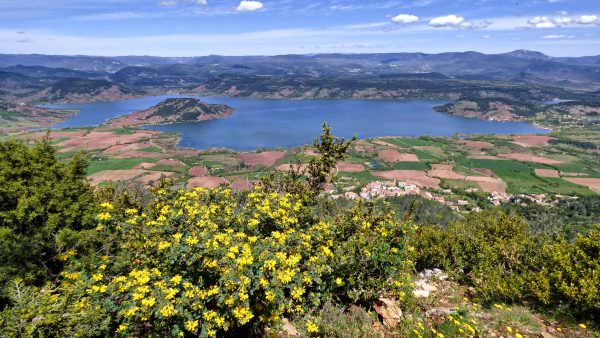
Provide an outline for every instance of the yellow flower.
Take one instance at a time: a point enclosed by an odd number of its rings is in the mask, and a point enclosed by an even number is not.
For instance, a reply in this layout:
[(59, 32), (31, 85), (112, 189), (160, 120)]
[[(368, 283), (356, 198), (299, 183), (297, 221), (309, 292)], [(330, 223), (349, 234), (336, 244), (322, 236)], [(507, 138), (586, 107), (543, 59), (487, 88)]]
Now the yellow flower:
[(265, 293), (265, 297), (267, 300), (267, 301), (271, 302), (275, 299), (275, 295), (272, 291), (268, 291), (266, 292)]
[(269, 271), (273, 271), (276, 265), (276, 261), (274, 260), (268, 259), (270, 260), (266, 260), (263, 266), (264, 266), (265, 270)]
[(583, 329), (587, 329), (587, 326), (585, 324), (581, 323), (580, 325), (579, 323), (579, 327), (581, 327)]
[(159, 241), (158, 248), (159, 250), (163, 250), (168, 248), (172, 245), (169, 242), (165, 241), (161, 241), (160, 243)]
[(131, 317), (140, 309), (136, 306), (133, 306), (135, 307), (130, 308), (125, 314), (126, 317)]
[(185, 323), (185, 329), (191, 332), (196, 332), (197, 329), (199, 324), (198, 320), (190, 320)]
[(515, 336), (515, 338), (523, 338), (523, 337), (520, 333), (516, 333)]
[(308, 333), (317, 333), (319, 332), (319, 328), (318, 327), (314, 322), (310, 321), (309, 320), (306, 324), (306, 329)]
[(103, 202), (105, 203), (100, 204), (101, 207), (105, 209), (110, 210), (114, 209), (113, 205), (112, 204), (108, 202)]
[(506, 329), (509, 333), (512, 333), (513, 330), (512, 329), (510, 326), (507, 326)]
[(199, 239), (195, 236), (193, 235), (186, 238), (186, 243), (191, 246), (192, 246), (198, 243), (199, 241)]
[(175, 286), (176, 284), (176, 286), (180, 284), (182, 280), (182, 276), (180, 275), (176, 275), (169, 280), (172, 282)]
[(149, 297), (151, 298), (143, 299), (142, 300), (142, 305), (147, 308), (154, 306), (155, 302), (155, 298), (153, 297)]
[(128, 324), (126, 323), (122, 323), (124, 324), (120, 324), (116, 331), (117, 332), (122, 332), (124, 331), (128, 328)]
[(103, 276), (101, 273), (97, 273), (93, 275), (92, 278), (94, 281), (98, 281), (102, 280)]
[(173, 306), (172, 304), (169, 304), (161, 308), (160, 312), (162, 316), (167, 318), (168, 317), (175, 315), (177, 312)]
[(298, 300), (301, 298), (305, 291), (304, 288), (298, 287), (296, 287), (292, 290), (291, 294), (292, 298), (296, 300)]
[(105, 212), (98, 214), (97, 217), (100, 221), (105, 221), (111, 218), (111, 214), (106, 212)]
[(344, 284), (343, 280), (342, 279), (338, 277), (335, 281), (336, 285), (340, 286)]

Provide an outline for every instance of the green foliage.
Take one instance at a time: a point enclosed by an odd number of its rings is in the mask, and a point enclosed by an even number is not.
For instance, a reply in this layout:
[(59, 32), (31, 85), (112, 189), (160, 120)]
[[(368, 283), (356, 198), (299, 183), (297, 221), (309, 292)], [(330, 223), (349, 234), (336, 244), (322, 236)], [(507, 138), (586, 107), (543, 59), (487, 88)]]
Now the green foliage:
[[(102, 247), (92, 255), (70, 251), (62, 256), (70, 264), (61, 274), (60, 285), (50, 296), (41, 291), (31, 294), (40, 308), (38, 313), (48, 316), (48, 320), (33, 321), (33, 312), (27, 303), (18, 302), (2, 316), (7, 331), (16, 322), (26, 322), (24, 330), (38, 334), (53, 332), (87, 335), (86, 330), (100, 330), (100, 335), (145, 336), (163, 336), (183, 334), (210, 336), (227, 333), (244, 335), (259, 334), (268, 326), (273, 327), (284, 317), (302, 316), (321, 304), (335, 298), (343, 300), (352, 299), (367, 304), (381, 294), (392, 294), (407, 299), (410, 294), (411, 251), (404, 240), (412, 228), (395, 220), (391, 213), (377, 213), (372, 208), (358, 205), (350, 214), (342, 212), (327, 220), (316, 217), (306, 196), (269, 193), (259, 188), (247, 194), (233, 195), (229, 189), (184, 191), (173, 191), (158, 187), (151, 203), (142, 209), (128, 208), (128, 199), (115, 203), (102, 203), (98, 216), (97, 238), (102, 240)], [(62, 311), (72, 321), (53, 319), (53, 315)], [(89, 323), (88, 318), (97, 318), (97, 323)]]
[(353, 142), (357, 139), (356, 135), (349, 141), (333, 136), (328, 125), (323, 122), (322, 130), (323, 132), (319, 139), (314, 139), (313, 146), (320, 156), (313, 157), (309, 163), (308, 168), (308, 185), (311, 190), (316, 192), (322, 189), (322, 187), (327, 181), (337, 162), (346, 158), (348, 149)]
[(463, 221), (451, 224), (447, 227), (431, 226), (421, 228), (415, 238), (417, 245), (417, 269), (440, 267), (454, 274), (460, 282), (473, 286), (478, 296), (484, 301), (533, 302), (543, 306), (566, 306), (571, 312), (590, 316), (597, 316), (600, 310), (600, 279), (597, 273), (600, 268), (600, 227), (586, 235), (578, 235), (573, 242), (542, 235), (533, 235), (529, 233), (527, 224), (521, 218), (493, 210), (470, 215)]
[(93, 192), (85, 179), (85, 160), (79, 156), (74, 156), (70, 162), (65, 164), (57, 160), (55, 151), (46, 138), (33, 147), (29, 147), (17, 141), (0, 142), (0, 295), (5, 296), (6, 283), (17, 277), (29, 283), (39, 284), (60, 271), (61, 263), (55, 258), (63, 249), (76, 246), (83, 236), (86, 230), (94, 226), (93, 214), (96, 207), (94, 201)]

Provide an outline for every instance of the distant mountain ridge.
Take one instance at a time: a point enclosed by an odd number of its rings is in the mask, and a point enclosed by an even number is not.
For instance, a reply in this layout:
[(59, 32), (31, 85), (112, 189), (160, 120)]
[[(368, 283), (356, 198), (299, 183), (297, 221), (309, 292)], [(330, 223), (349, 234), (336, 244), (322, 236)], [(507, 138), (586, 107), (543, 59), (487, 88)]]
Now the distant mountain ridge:
[(594, 89), (600, 88), (600, 56), (568, 57), (551, 57), (539, 52), (524, 50), (517, 50), (508, 53), (496, 54), (485, 54), (477, 52), (455, 52), (434, 54), (418, 53), (342, 54), (255, 56), (221, 56), (213, 55), (198, 57), (163, 57), (141, 56), (100, 57), (90, 56), (67, 56), (0, 54), (0, 71), (16, 73), (38, 78), (69, 75), (69, 77), (106, 79), (127, 86), (154, 86), (158, 85), (177, 86), (201, 82), (222, 74), (274, 76), (307, 76), (316, 77), (339, 76), (357, 76), (414, 73), (439, 73), (446, 76), (469, 79), (517, 81)]

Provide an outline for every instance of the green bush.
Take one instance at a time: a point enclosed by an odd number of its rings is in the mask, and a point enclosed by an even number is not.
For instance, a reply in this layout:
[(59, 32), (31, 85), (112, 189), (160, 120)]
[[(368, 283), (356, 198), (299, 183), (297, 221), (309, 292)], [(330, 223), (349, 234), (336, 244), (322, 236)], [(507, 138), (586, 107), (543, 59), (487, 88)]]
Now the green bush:
[(6, 296), (6, 285), (16, 277), (28, 283), (40, 285), (54, 275), (60, 272), (61, 262), (55, 258), (63, 249), (76, 246), (85, 236), (85, 230), (95, 227), (94, 213), (95, 207), (93, 191), (85, 179), (85, 160), (77, 155), (68, 164), (57, 161), (55, 151), (45, 138), (32, 147), (17, 141), (0, 142), (0, 298)]
[(569, 308), (571, 312), (589, 316), (597, 316), (600, 306), (600, 228), (585, 235), (580, 235), (572, 242), (559, 238), (530, 234), (523, 219), (494, 210), (469, 215), (464, 221), (456, 222), (447, 227), (429, 226), (421, 227), (415, 236), (417, 251), (417, 269), (440, 267), (450, 272), (459, 282), (473, 286), (478, 297), (485, 301), (530, 302), (549, 307), (563, 306)]

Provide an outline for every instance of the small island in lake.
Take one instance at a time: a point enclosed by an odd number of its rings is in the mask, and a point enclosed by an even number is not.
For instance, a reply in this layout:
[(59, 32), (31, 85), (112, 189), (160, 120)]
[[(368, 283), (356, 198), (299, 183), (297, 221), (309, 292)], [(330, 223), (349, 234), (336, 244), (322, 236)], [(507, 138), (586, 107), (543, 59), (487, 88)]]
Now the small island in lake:
[(109, 122), (110, 127), (168, 124), (187, 122), (203, 121), (228, 117), (233, 113), (234, 109), (229, 106), (221, 104), (208, 104), (194, 98), (169, 98), (145, 110), (117, 118)]

